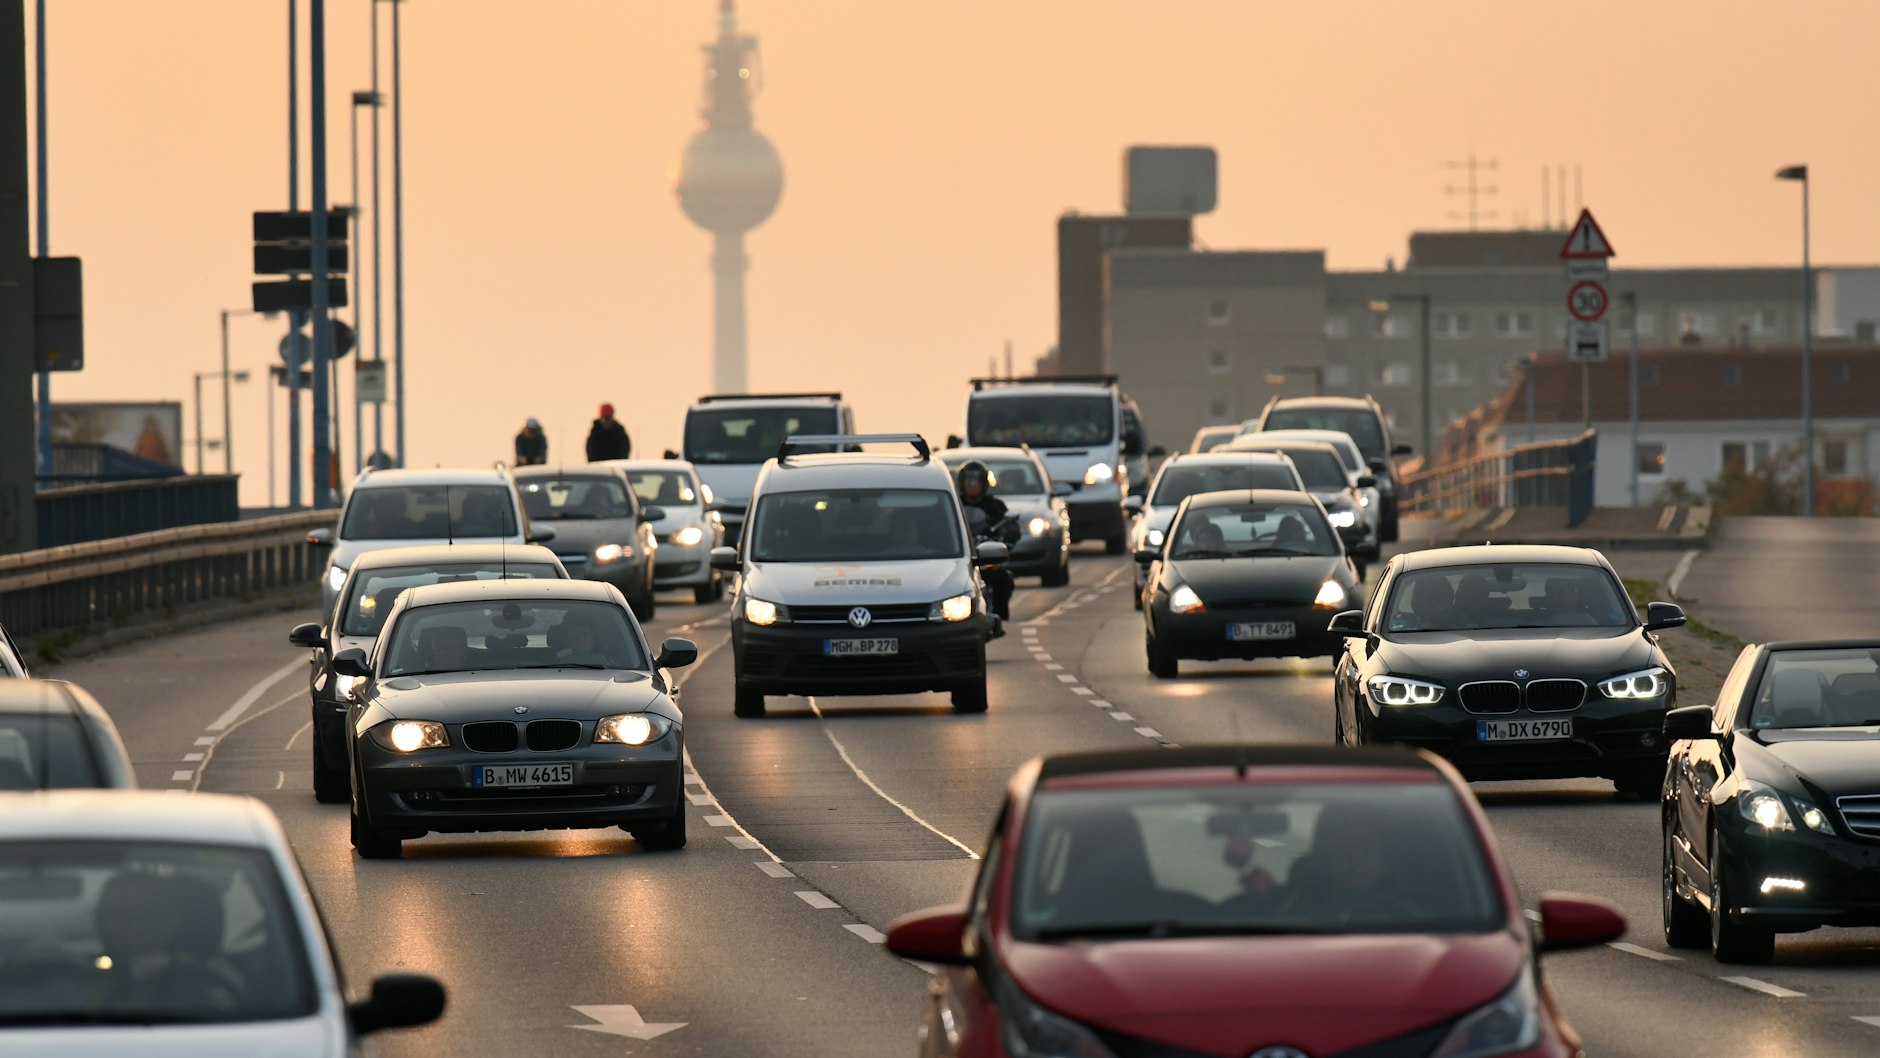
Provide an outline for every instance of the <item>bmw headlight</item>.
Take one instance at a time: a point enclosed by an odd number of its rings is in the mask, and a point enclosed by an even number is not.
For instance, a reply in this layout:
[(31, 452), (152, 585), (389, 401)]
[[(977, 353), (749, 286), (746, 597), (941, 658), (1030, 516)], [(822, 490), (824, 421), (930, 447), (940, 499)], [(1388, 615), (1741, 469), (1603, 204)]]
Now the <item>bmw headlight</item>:
[(998, 1010), (1004, 1051), (1013, 1058), (1114, 1058), (1114, 1053), (1087, 1028), (1033, 1002), (1003, 973), (997, 977), (993, 993)]
[(930, 608), (928, 620), (955, 622), (965, 621), (974, 614), (974, 596), (970, 593), (955, 596), (933, 604)]
[(334, 591), (338, 591), (343, 585), (347, 575), (347, 570), (336, 565), (331, 565), (328, 570), (327, 584)]
[(1380, 705), (1396, 707), (1434, 705), (1442, 700), (1446, 689), (1442, 685), (1418, 680), (1392, 676), (1378, 675), (1371, 678), (1369, 688), (1373, 699)]
[(1608, 699), (1636, 700), (1655, 698), (1664, 695), (1670, 686), (1666, 670), (1654, 667), (1600, 681), (1598, 685), (1599, 692)]
[(1329, 522), (1334, 528), (1341, 529), (1349, 528), (1355, 525), (1357, 521), (1357, 516), (1355, 511), (1351, 509), (1338, 509), (1328, 513)]
[(1180, 614), (1195, 614), (1205, 612), (1206, 606), (1196, 592), (1190, 587), (1182, 584), (1171, 593), (1168, 604), (1171, 611)]
[(702, 542), (704, 538), (704, 531), (701, 527), (694, 525), (689, 525), (680, 529), (672, 535), (671, 541), (675, 546), (688, 547), (694, 546)]
[(1745, 818), (1769, 831), (1793, 831), (1797, 821), (1811, 830), (1826, 834), (1833, 834), (1832, 827), (1825, 813), (1815, 805), (1797, 798), (1787, 797), (1768, 785), (1747, 779), (1736, 797), (1739, 811)]
[(760, 626), (768, 626), (781, 622), (788, 622), (789, 618), (787, 607), (753, 597), (747, 596), (744, 602), (744, 615), (746, 620), (752, 624)]
[(1348, 595), (1344, 587), (1335, 580), (1328, 579), (1321, 584), (1313, 604), (1315, 609), (1342, 610), (1347, 607)]
[(403, 753), (410, 753), (429, 748), (447, 748), (450, 744), (445, 727), (442, 723), (425, 720), (398, 720), (381, 724), (372, 729), (372, 734), (382, 746)]
[(1166, 538), (1165, 530), (1152, 528), (1148, 532), (1145, 539), (1146, 544), (1150, 548), (1161, 548), (1165, 542)]
[(1090, 466), (1086, 471), (1083, 477), (1084, 485), (1089, 486), (1095, 486), (1111, 482), (1116, 477), (1115, 468), (1105, 463), (1097, 463)]
[(1527, 962), (1513, 985), (1498, 998), (1459, 1019), (1438, 1048), (1431, 1053), (1431, 1058), (1488, 1058), (1529, 1050), (1540, 1040), (1540, 1002), (1531, 961)]
[(593, 553), (593, 557), (596, 564), (602, 565), (614, 563), (633, 556), (633, 549), (629, 546), (609, 543), (597, 547)]
[(1052, 521), (1042, 516), (1032, 516), (1026, 524), (1026, 531), (1032, 537), (1042, 537), (1052, 530)]
[(630, 713), (603, 717), (597, 723), (592, 742), (599, 744), (603, 743), (636, 746), (646, 745), (663, 737), (671, 729), (672, 723), (663, 716), (641, 713)]

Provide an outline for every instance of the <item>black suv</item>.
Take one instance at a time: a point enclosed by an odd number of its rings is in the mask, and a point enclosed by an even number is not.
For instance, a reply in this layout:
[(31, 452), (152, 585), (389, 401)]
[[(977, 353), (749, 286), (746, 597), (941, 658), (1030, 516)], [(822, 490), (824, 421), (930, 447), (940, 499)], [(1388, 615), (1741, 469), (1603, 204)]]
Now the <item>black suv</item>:
[(1259, 430), (1308, 429), (1341, 431), (1351, 437), (1375, 475), (1381, 509), (1379, 513), (1379, 542), (1395, 542), (1398, 538), (1398, 497), (1395, 458), (1412, 454), (1412, 446), (1393, 442), (1386, 416), (1376, 401), (1368, 395), (1361, 398), (1323, 396), (1288, 398), (1275, 397), (1268, 402), (1259, 419)]

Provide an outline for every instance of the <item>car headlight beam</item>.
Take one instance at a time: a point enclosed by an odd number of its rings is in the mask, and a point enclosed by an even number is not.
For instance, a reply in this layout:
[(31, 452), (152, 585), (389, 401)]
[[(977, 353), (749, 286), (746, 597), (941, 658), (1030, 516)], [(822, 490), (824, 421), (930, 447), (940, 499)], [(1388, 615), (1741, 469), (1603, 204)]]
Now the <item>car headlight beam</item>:
[(1763, 783), (1747, 780), (1737, 795), (1738, 808), (1743, 817), (1770, 832), (1795, 831), (1798, 822), (1810, 830), (1824, 834), (1833, 834), (1832, 825), (1826, 813), (1812, 803), (1787, 795)]
[(603, 717), (597, 722), (593, 742), (597, 744), (616, 744), (634, 746), (646, 745), (663, 737), (671, 728), (671, 722), (664, 717), (655, 714), (631, 713)]
[(1380, 705), (1394, 707), (1412, 707), (1433, 705), (1441, 701), (1446, 689), (1440, 684), (1394, 676), (1378, 675), (1370, 678), (1369, 687), (1373, 699)]
[(698, 525), (687, 525), (680, 529), (672, 535), (671, 541), (675, 546), (686, 547), (696, 546), (704, 540), (704, 530)]
[(344, 584), (348, 571), (337, 565), (333, 565), (328, 568), (327, 579), (328, 586), (334, 591), (338, 591)]
[(1052, 530), (1052, 521), (1042, 516), (1032, 516), (1026, 524), (1026, 532), (1032, 537), (1043, 537)]
[(1168, 606), (1172, 612), (1180, 614), (1196, 614), (1205, 612), (1206, 608), (1204, 603), (1197, 593), (1189, 586), (1184, 584), (1176, 588), (1169, 597)]
[(964, 593), (935, 603), (930, 607), (929, 620), (952, 622), (965, 621), (973, 615), (975, 608), (975, 599), (972, 593)]
[(1669, 679), (1665, 669), (1658, 666), (1602, 680), (1598, 685), (1598, 690), (1604, 697), (1623, 700), (1643, 700), (1662, 696), (1669, 690)]
[(786, 609), (774, 603), (747, 595), (744, 602), (744, 617), (750, 624), (761, 626), (769, 626), (788, 619)]
[(633, 556), (633, 551), (631, 547), (613, 543), (598, 546), (593, 553), (594, 561), (598, 564), (610, 564)]
[(1357, 516), (1355, 511), (1350, 509), (1338, 509), (1328, 513), (1328, 520), (1334, 528), (1343, 529), (1353, 527), (1357, 522)]
[(1345, 610), (1348, 600), (1348, 594), (1345, 588), (1335, 580), (1327, 579), (1320, 585), (1313, 604), (1315, 609), (1328, 610)]
[(1110, 483), (1116, 476), (1116, 469), (1108, 464), (1104, 463), (1094, 463), (1084, 473), (1083, 479), (1085, 486), (1094, 486)]
[(1145, 538), (1145, 542), (1149, 548), (1161, 548), (1165, 542), (1166, 538), (1165, 530), (1152, 528), (1149, 529)]
[(380, 734), (382, 744), (401, 753), (411, 753), (430, 748), (448, 748), (450, 744), (445, 727), (442, 723), (425, 720), (396, 720), (376, 728), (375, 732)]

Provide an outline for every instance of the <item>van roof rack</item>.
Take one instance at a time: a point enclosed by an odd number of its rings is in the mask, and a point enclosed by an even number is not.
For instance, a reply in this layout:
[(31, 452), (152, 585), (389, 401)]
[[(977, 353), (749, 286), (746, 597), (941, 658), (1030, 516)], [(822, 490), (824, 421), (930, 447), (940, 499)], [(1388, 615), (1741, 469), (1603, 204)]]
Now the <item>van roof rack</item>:
[(703, 396), (696, 402), (701, 404), (718, 402), (744, 400), (811, 399), (821, 399), (837, 401), (843, 399), (839, 392), (797, 392), (793, 393), (716, 394)]
[(811, 434), (789, 436), (780, 443), (776, 457), (780, 462), (797, 453), (799, 449), (814, 446), (858, 446), (865, 443), (877, 443), (888, 444), (903, 443), (913, 446), (919, 460), (925, 462), (931, 458), (931, 450), (925, 438), (917, 434)]
[(1090, 384), (1115, 386), (1119, 382), (1120, 376), (1113, 374), (1092, 374), (1088, 375), (1064, 375), (1017, 377), (978, 377), (970, 379), (974, 390), (979, 391), (992, 386), (1019, 385)]

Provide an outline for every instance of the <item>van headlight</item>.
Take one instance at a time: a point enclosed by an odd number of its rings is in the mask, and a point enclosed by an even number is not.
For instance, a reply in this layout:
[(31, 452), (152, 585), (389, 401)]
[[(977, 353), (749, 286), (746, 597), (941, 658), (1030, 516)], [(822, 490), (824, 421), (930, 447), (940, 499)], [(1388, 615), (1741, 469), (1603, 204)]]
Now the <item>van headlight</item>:
[(671, 729), (671, 722), (662, 716), (640, 713), (631, 713), (603, 717), (597, 723), (592, 741), (597, 744), (616, 744), (639, 746), (656, 741)]
[(1108, 483), (1115, 479), (1115, 468), (1105, 463), (1097, 463), (1090, 466), (1085, 472), (1083, 479), (1085, 486), (1094, 486)]
[(928, 619), (949, 622), (958, 622), (968, 620), (975, 613), (974, 596), (970, 593), (955, 596), (933, 604), (930, 610)]
[(704, 538), (704, 532), (701, 527), (694, 525), (687, 525), (673, 534), (670, 540), (675, 546), (688, 547), (694, 546), (702, 542)]
[(761, 626), (768, 626), (781, 622), (787, 623), (789, 619), (788, 607), (753, 597), (747, 596), (744, 602), (744, 617), (750, 624)]
[(1443, 699), (1445, 688), (1439, 684), (1393, 676), (1378, 675), (1371, 678), (1369, 688), (1373, 699), (1380, 705), (1397, 707), (1434, 705)]
[(1042, 516), (1033, 516), (1026, 524), (1026, 532), (1032, 537), (1042, 537), (1052, 530), (1052, 521)]
[(1459, 1019), (1438, 1048), (1431, 1053), (1431, 1058), (1490, 1058), (1528, 1050), (1538, 1042), (1540, 1035), (1540, 1002), (1531, 962), (1524, 962), (1522, 971), (1511, 987), (1496, 999)]
[(1608, 699), (1637, 700), (1655, 698), (1664, 695), (1668, 689), (1669, 683), (1666, 672), (1663, 668), (1654, 667), (1600, 681), (1598, 685), (1599, 692)]

